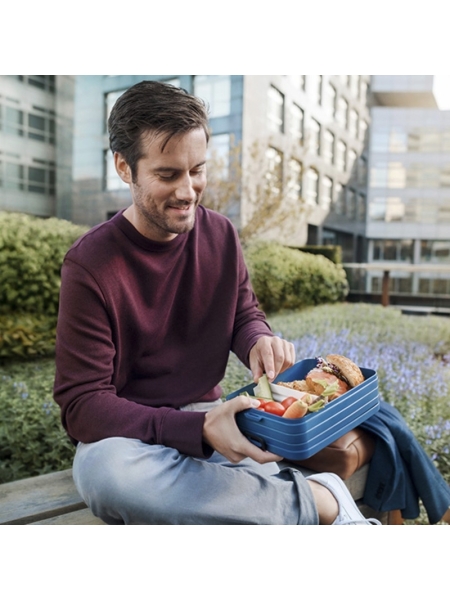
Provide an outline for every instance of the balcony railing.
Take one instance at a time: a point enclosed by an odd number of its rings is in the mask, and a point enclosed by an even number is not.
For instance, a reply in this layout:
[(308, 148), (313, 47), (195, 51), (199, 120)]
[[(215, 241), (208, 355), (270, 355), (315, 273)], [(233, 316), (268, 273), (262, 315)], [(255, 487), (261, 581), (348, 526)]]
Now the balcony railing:
[(354, 298), (380, 298), (382, 306), (388, 306), (395, 298), (395, 304), (403, 303), (409, 305), (413, 304), (437, 308), (441, 307), (447, 311), (450, 306), (450, 264), (421, 263), (417, 264), (378, 261), (370, 263), (344, 263), (350, 287), (350, 296)]

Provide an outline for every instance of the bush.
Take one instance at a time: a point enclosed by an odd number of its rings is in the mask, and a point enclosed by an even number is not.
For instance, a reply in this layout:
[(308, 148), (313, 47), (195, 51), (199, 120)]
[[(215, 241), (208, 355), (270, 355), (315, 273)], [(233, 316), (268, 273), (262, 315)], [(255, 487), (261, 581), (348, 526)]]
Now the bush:
[(11, 363), (0, 367), (0, 483), (60, 470), (71, 467), (74, 454), (74, 448), (60, 422), (60, 409), (53, 400), (54, 360), (47, 359), (35, 362)]
[(298, 250), (316, 255), (323, 255), (337, 265), (342, 263), (342, 247), (333, 245), (326, 245), (324, 246), (308, 246), (300, 247)]
[(15, 313), (36, 313), (40, 315), (57, 315), (60, 285), (60, 271), (64, 256), (68, 248), (88, 229), (57, 218), (44, 219), (17, 213), (0, 212), (0, 312), (4, 314)]
[(348, 283), (344, 269), (321, 255), (315, 255), (288, 248), (274, 242), (255, 242), (245, 248), (245, 256), (253, 287), (256, 295), (263, 309), (268, 312), (275, 312), (285, 309), (297, 309), (320, 304), (338, 302), (344, 300), (348, 293)]
[(19, 313), (19, 314), (4, 315), (0, 314), (0, 358), (32, 358), (38, 356), (49, 356), (54, 355), (56, 330), (56, 317), (40, 316)]

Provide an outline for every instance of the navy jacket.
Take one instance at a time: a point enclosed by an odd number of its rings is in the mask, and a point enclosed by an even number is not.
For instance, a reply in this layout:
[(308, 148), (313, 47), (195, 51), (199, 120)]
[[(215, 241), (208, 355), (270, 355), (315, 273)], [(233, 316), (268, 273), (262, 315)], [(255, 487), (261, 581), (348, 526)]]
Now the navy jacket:
[(430, 524), (439, 522), (450, 505), (450, 488), (415, 437), (398, 411), (382, 400), (380, 410), (359, 426), (376, 435), (376, 447), (370, 466), (363, 501), (374, 510), (385, 511), (400, 509), (404, 519), (416, 519), (420, 512), (419, 497), (426, 510)]

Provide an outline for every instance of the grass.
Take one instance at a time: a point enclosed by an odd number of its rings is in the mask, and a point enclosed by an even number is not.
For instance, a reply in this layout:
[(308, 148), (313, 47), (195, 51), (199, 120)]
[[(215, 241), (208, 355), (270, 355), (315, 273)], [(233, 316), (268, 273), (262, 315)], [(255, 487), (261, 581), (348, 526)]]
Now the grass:
[[(267, 316), (274, 332), (294, 343), (298, 360), (330, 353), (338, 353), (347, 356), (363, 367), (374, 369), (378, 374), (381, 397), (399, 410), (416, 436), (438, 468), (446, 481), (450, 484), (450, 318), (434, 316), (405, 316), (396, 309), (364, 304), (342, 304), (320, 306), (300, 311), (279, 313)], [(47, 450), (48, 464), (39, 463), (36, 470), (56, 470), (70, 466), (72, 450), (66, 441), (59, 422), (58, 409), (51, 399), (55, 365), (51, 358), (32, 362), (19, 362), (0, 365), (0, 477), (24, 476), (17, 458), (9, 457), (5, 444), (11, 445), (11, 440), (21, 446), (20, 455), (25, 457), (28, 443), (27, 435), (38, 441), (52, 432), (53, 438)], [(252, 381), (250, 372), (231, 354), (228, 366), (222, 385), (226, 394)], [(31, 420), (34, 428), (25, 435), (22, 421)], [(37, 427), (36, 413), (45, 424), (40, 432)], [(4, 416), (5, 406), (9, 406), (8, 420)], [(8, 472), (8, 465), (15, 464), (13, 471)], [(27, 417), (27, 404), (30, 412)]]

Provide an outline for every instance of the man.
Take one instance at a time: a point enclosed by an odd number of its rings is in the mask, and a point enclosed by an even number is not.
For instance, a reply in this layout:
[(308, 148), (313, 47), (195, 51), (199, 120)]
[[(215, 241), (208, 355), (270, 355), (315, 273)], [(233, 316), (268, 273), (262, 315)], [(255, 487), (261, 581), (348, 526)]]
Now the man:
[(73, 246), (64, 260), (57, 336), (55, 398), (61, 407), (63, 424), (77, 447), (73, 474), (79, 492), (94, 513), (108, 523), (300, 524), (366, 522), (338, 477), (329, 474), (307, 480), (296, 470), (278, 470), (278, 457), (251, 444), (236, 427), (235, 414), (259, 403), (243, 396), (223, 403), (219, 384), (224, 375), (230, 349), (250, 368), (256, 381), (265, 372), (271, 380), (296, 361), (292, 344), (273, 335), (252, 290), (236, 232), (228, 219), (200, 205), (206, 185), (207, 114), (203, 103), (183, 90), (157, 82), (143, 81), (120, 96), (109, 117), (110, 144), (119, 177), (130, 186), (132, 204), (109, 221), (92, 229)]

